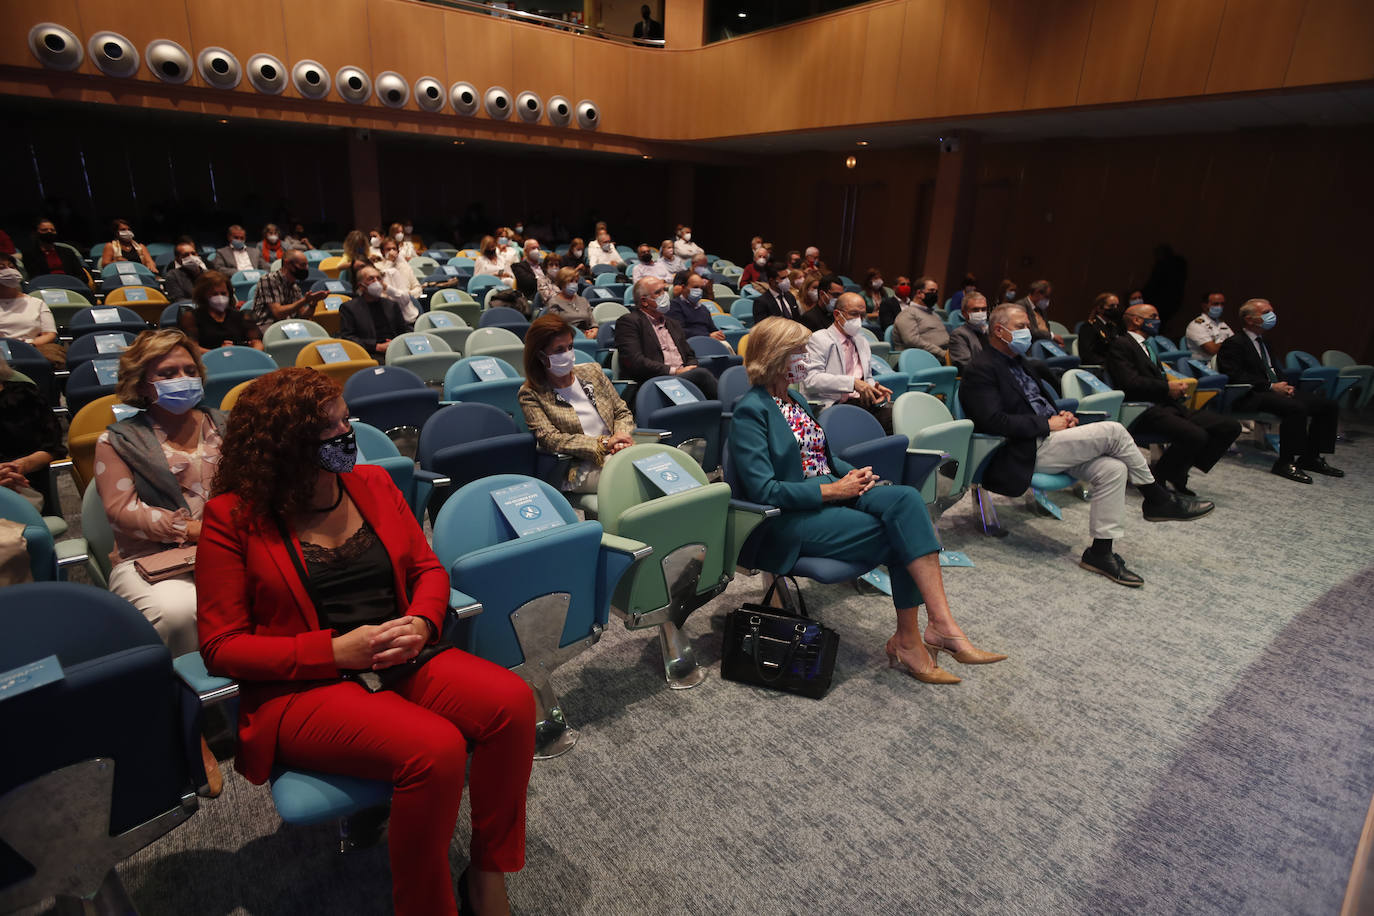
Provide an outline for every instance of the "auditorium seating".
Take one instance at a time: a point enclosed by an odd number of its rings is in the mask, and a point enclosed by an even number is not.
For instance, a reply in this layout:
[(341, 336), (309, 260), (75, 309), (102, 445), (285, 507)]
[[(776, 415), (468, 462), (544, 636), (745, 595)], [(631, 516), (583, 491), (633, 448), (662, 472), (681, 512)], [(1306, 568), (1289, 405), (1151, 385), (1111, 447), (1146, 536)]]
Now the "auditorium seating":
[[(670, 376), (659, 376), (646, 381), (638, 387), (633, 404), (633, 411), (639, 426), (670, 431), (664, 443), (677, 446), (688, 453), (707, 473), (719, 467), (722, 443), (720, 420), (722, 409), (720, 401), (706, 399), (700, 389), (685, 378)], [(665, 391), (661, 383), (680, 384), (695, 400), (689, 403), (676, 403)]]
[(404, 367), (385, 365), (354, 374), (345, 382), (343, 395), (351, 416), (382, 430), (391, 438), (408, 443), (407, 454), (414, 458), (419, 432), (428, 418), (439, 409), (439, 392), (426, 384), (422, 378)]
[(242, 346), (226, 346), (213, 349), (203, 354), (201, 358), (206, 372), (204, 383), (204, 401), (208, 404), (219, 404), (230, 390), (240, 384), (254, 379), (277, 369), (277, 365), (271, 356), (254, 348)]
[[(327, 338), (322, 340), (310, 340), (296, 356), (295, 366), (313, 368), (332, 378), (342, 386), (354, 373), (377, 366), (377, 362), (371, 358), (361, 346), (351, 341)], [(342, 349), (344, 359), (335, 361), (326, 359), (336, 346)], [(332, 348), (322, 352), (323, 347)]]

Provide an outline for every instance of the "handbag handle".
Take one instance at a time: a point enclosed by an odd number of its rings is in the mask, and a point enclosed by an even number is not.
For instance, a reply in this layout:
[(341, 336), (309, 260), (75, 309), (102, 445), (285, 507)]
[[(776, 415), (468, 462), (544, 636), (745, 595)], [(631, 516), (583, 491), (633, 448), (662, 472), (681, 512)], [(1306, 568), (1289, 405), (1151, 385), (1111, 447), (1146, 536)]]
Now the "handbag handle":
[(761, 631), (761, 619), (757, 616), (750, 616), (750, 630), (752, 638), (752, 656), (756, 673), (760, 680), (766, 683), (773, 683), (785, 675), (790, 669), (795, 653), (801, 642), (806, 630), (805, 624), (797, 623), (794, 627), (793, 637), (778, 667), (777, 673), (770, 677), (765, 673), (759, 650), (762, 642)]
[[(775, 574), (772, 582), (766, 592), (761, 603), (765, 606), (769, 606), (775, 591), (781, 581), (790, 579), (797, 598), (798, 612), (800, 617), (810, 619), (803, 596), (796, 578), (792, 576)], [(786, 612), (786, 607), (780, 609)]]

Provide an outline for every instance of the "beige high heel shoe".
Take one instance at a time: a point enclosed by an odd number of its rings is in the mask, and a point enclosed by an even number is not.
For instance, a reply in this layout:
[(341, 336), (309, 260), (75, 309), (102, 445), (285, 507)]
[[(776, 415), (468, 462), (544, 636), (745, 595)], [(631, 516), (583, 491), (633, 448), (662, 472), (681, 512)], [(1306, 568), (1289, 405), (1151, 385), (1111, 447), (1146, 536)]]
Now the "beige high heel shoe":
[[(934, 631), (940, 643), (932, 643), (923, 635), (923, 642), (934, 660), (938, 663), (938, 653), (942, 651), (951, 656), (960, 663), (971, 665), (996, 663), (1007, 658), (1006, 654), (988, 652), (974, 647), (966, 636), (947, 636), (927, 626), (926, 635)], [(946, 641), (966, 643), (968, 647), (955, 650), (948, 647)]]
[(895, 635), (887, 643), (885, 648), (890, 668), (902, 668), (913, 678), (924, 683), (942, 685), (957, 684), (961, 682), (961, 678), (939, 667), (937, 656), (930, 656), (930, 667), (923, 670), (915, 666), (903, 656), (903, 649), (895, 643)]

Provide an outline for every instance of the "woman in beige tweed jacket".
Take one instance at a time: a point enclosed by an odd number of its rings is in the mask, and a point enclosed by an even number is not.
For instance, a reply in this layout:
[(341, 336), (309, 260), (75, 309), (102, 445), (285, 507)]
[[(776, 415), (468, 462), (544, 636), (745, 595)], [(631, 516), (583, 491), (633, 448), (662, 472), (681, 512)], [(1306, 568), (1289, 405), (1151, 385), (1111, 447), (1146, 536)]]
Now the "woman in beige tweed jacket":
[(631, 444), (635, 421), (629, 408), (621, 399), (599, 365), (592, 363), (573, 365), (573, 329), (562, 317), (552, 313), (534, 320), (526, 333), (524, 360), (526, 381), (519, 391), (519, 403), (540, 450), (570, 455), (576, 459), (560, 489), (575, 492), (596, 492), (600, 469), (608, 456)]

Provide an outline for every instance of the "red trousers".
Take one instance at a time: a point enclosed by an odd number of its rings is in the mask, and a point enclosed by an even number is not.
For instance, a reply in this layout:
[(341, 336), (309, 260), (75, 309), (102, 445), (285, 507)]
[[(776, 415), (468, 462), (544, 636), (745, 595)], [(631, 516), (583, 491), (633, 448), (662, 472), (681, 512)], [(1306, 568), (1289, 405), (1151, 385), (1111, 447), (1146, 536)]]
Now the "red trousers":
[(456, 914), (456, 901), (448, 854), (460, 808), (467, 752), (472, 747), (471, 782), (472, 864), (480, 870), (514, 872), (524, 866), (526, 792), (532, 765), (534, 737), (534, 700), (528, 684), (505, 668), (453, 648), (434, 657), (394, 689), (371, 694), (350, 680), (313, 688), (293, 697), (281, 721), (275, 760), (288, 767), (388, 781), (394, 785), (389, 834), (394, 907), (396, 914)]

